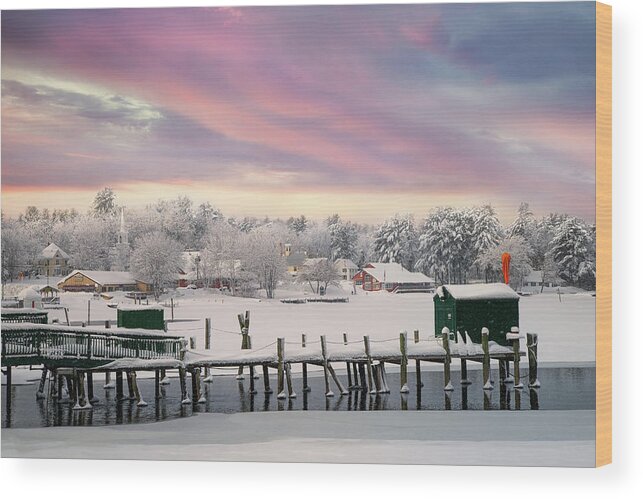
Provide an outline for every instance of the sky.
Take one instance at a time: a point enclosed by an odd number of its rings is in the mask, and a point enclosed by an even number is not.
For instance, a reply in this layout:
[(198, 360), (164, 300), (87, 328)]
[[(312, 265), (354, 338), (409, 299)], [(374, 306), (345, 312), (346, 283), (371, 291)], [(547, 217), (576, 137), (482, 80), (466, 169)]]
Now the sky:
[(564, 212), (595, 221), (595, 15), (593, 2), (470, 4), (2, 11), (2, 211), (13, 216), (28, 206), (87, 209), (97, 191), (111, 185), (121, 205), (140, 208), (159, 199), (187, 195), (197, 203), (208, 201), (230, 216), (287, 217), (302, 214), (317, 219), (336, 212), (353, 221), (373, 223), (403, 212), (421, 217), (436, 206), (494, 205), (504, 221), (512, 219), (520, 202), (528, 202), (535, 213)]

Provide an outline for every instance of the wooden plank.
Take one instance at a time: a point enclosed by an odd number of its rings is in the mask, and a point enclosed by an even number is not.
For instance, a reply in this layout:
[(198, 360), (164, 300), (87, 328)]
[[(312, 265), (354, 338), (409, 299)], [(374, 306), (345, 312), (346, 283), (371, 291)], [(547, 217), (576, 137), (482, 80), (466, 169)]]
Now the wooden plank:
[(612, 10), (611, 6), (596, 2), (596, 249), (597, 267), (596, 290), (596, 457), (596, 466), (601, 466), (612, 462), (612, 313), (611, 309), (612, 297), (611, 293), (612, 281), (611, 267), (612, 263), (612, 215), (611, 211), (612, 171)]

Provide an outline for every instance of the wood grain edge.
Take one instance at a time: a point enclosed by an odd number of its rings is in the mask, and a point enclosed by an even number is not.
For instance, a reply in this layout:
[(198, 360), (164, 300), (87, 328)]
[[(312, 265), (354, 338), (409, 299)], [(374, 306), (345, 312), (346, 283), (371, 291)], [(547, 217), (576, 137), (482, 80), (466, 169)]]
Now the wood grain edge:
[(596, 2), (596, 232), (597, 277), (596, 282), (596, 467), (612, 463), (612, 224), (612, 54), (612, 6)]

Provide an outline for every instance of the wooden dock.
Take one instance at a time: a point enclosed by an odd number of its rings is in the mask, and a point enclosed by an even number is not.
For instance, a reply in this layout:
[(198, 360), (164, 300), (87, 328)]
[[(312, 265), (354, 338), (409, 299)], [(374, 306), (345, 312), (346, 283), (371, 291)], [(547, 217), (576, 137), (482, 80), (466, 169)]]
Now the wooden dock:
[[(155, 371), (155, 397), (162, 398), (160, 385), (164, 383), (169, 370), (177, 370), (181, 387), (181, 404), (204, 403), (202, 384), (214, 381), (209, 370), (217, 368), (237, 368), (238, 379), (242, 380), (244, 367), (248, 369), (249, 392), (255, 395), (255, 368), (262, 368), (264, 393), (271, 393), (269, 369), (277, 372), (277, 398), (284, 399), (297, 397), (292, 378), (292, 367), (299, 364), (302, 374), (302, 391), (310, 391), (307, 378), (309, 364), (323, 369), (326, 397), (334, 396), (333, 386), (341, 396), (352, 390), (364, 390), (371, 394), (390, 393), (386, 372), (386, 364), (400, 366), (400, 393), (408, 393), (408, 372), (410, 364), (414, 364), (417, 388), (421, 387), (421, 363), (442, 364), (445, 392), (452, 392), (451, 365), (454, 359), (460, 360), (461, 383), (467, 386), (467, 362), (481, 363), (483, 370), (483, 390), (492, 390), (491, 361), (497, 361), (499, 381), (514, 384), (515, 390), (524, 388), (520, 376), (520, 358), (528, 354), (529, 366), (529, 387), (537, 387), (537, 335), (527, 335), (526, 352), (520, 349), (520, 334), (516, 328), (507, 334), (507, 345), (501, 345), (489, 340), (488, 330), (482, 329), (482, 344), (474, 344), (467, 333), (451, 332), (445, 327), (440, 336), (422, 340), (417, 329), (412, 335), (402, 332), (388, 339), (374, 340), (368, 335), (350, 341), (346, 332), (341, 337), (310, 339), (303, 334), (300, 343), (278, 338), (268, 344), (253, 347), (249, 331), (250, 319), (247, 312), (239, 315), (240, 333), (242, 347), (236, 352), (217, 352), (210, 349), (212, 329), (210, 319), (204, 320), (205, 349), (196, 349), (196, 339), (155, 331), (104, 327), (90, 328), (28, 323), (2, 323), (2, 366), (7, 379), (7, 397), (11, 388), (11, 368), (20, 365), (44, 365), (37, 397), (61, 400), (65, 389), (74, 403), (74, 409), (88, 409), (98, 400), (93, 391), (93, 375), (104, 372), (106, 378), (105, 389), (116, 389), (116, 400), (135, 399), (139, 405), (146, 405), (139, 392), (136, 377), (137, 371)], [(191, 378), (191, 399), (187, 384), (188, 373)], [(128, 396), (124, 390), (124, 378), (127, 383)], [(510, 369), (513, 362), (513, 377)]]

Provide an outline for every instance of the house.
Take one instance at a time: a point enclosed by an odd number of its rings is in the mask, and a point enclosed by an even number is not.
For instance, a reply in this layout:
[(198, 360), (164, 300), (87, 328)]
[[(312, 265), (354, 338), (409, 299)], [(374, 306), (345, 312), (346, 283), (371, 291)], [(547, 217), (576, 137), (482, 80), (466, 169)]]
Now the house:
[(102, 271), (80, 270), (75, 270), (58, 282), (58, 289), (65, 291), (72, 291), (77, 292), (84, 291), (101, 293), (115, 291), (136, 291), (146, 293), (151, 291), (151, 285), (142, 281), (135, 279), (130, 272), (116, 271)]
[(306, 261), (307, 259), (306, 254), (298, 252), (294, 253), (289, 253), (285, 255), (287, 268), (289, 274), (294, 277), (297, 276), (299, 271)]
[(402, 293), (403, 292), (428, 292), (434, 289), (435, 281), (419, 272), (411, 272), (407, 270), (399, 263), (369, 263), (364, 266), (362, 270), (355, 274), (352, 279), (356, 286), (361, 286), (366, 291), (379, 291), (384, 289), (390, 292)]
[(335, 266), (338, 272), (341, 276), (342, 280), (351, 280), (354, 275), (358, 273), (359, 269), (356, 264), (349, 259), (339, 259), (335, 261)]
[(182, 253), (182, 257), (177, 279), (177, 287), (185, 287), (191, 284), (198, 285), (203, 278), (203, 273), (201, 252), (196, 250), (187, 250)]
[(558, 286), (559, 284), (556, 279), (543, 278), (543, 270), (533, 270), (524, 278), (523, 283), (523, 287), (528, 291), (537, 293), (545, 290), (545, 288), (553, 288)]
[(55, 244), (51, 243), (45, 248), (42, 251), (38, 258), (37, 265), (39, 275), (50, 276), (65, 276), (69, 271), (69, 262), (70, 258), (68, 254)]

